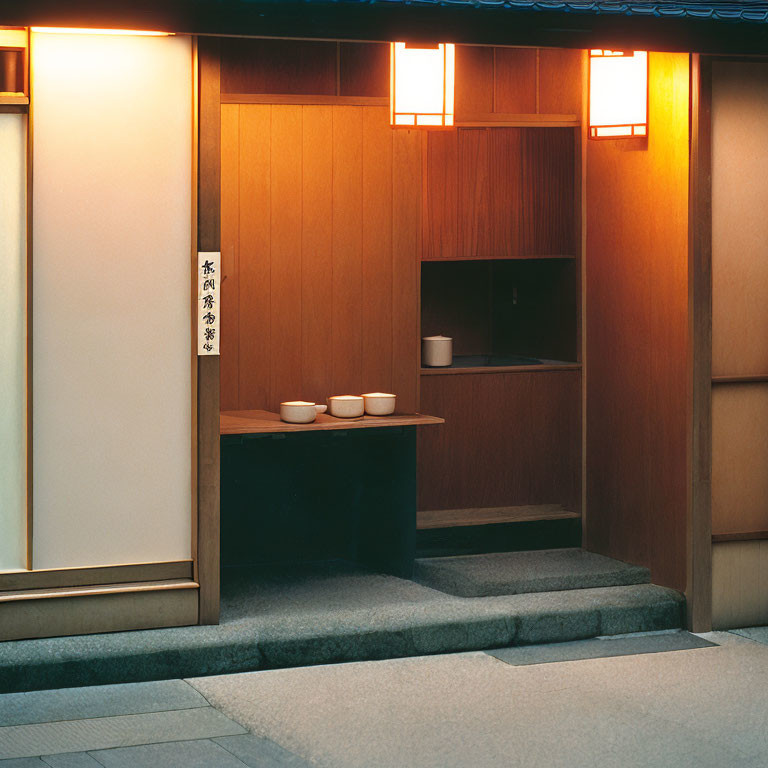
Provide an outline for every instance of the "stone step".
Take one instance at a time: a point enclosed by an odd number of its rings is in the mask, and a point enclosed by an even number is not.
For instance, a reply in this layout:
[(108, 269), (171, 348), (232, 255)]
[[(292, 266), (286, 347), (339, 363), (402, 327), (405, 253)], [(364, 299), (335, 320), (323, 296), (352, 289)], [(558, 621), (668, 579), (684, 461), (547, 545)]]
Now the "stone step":
[(202, 676), (253, 670), (481, 650), (537, 643), (562, 642), (599, 636), (682, 628), (685, 602), (678, 592), (649, 584), (593, 588), (476, 598), (456, 597), (404, 580), (339, 563), (260, 570), (244, 574), (224, 588), (222, 624), (210, 627), (192, 627), (5, 642), (0, 645), (0, 692), (6, 692)]
[(646, 567), (632, 565), (578, 548), (557, 549), (418, 559), (415, 566), (415, 580), (424, 585), (448, 594), (465, 597), (480, 597), (640, 584), (650, 582), (650, 572)]

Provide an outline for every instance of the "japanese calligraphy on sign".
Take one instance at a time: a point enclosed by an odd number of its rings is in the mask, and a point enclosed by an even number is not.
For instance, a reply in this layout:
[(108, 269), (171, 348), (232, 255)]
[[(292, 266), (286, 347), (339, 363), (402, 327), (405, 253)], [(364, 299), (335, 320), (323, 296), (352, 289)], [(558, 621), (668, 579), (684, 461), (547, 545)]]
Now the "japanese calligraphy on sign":
[(198, 355), (218, 355), (220, 340), (220, 252), (198, 252)]

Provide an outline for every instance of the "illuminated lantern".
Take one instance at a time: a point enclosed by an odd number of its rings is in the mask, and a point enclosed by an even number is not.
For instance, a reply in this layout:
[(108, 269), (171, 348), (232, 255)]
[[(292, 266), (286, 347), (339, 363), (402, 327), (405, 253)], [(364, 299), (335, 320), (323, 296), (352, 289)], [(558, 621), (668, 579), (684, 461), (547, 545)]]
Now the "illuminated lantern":
[(439, 127), (454, 126), (454, 66), (455, 46), (446, 42), (430, 46), (393, 42), (391, 46), (390, 75), (390, 105), (392, 126), (416, 127)]
[(648, 135), (648, 54), (644, 51), (619, 51), (593, 48), (590, 52), (589, 123), (589, 137), (595, 139), (608, 138), (643, 137)]

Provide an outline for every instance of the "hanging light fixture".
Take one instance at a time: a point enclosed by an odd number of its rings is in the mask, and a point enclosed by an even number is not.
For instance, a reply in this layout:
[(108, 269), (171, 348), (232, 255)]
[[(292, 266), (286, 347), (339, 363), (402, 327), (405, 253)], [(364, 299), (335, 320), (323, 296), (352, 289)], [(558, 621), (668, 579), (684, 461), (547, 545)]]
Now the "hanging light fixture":
[(648, 135), (648, 55), (646, 51), (628, 51), (601, 49), (591, 49), (589, 59), (589, 137), (593, 139), (610, 139), (632, 137), (644, 137)]
[(454, 122), (454, 68), (455, 44), (443, 43), (431, 45), (414, 45), (402, 42), (392, 42), (391, 47), (390, 72), (390, 95), (391, 125), (406, 127), (451, 127)]

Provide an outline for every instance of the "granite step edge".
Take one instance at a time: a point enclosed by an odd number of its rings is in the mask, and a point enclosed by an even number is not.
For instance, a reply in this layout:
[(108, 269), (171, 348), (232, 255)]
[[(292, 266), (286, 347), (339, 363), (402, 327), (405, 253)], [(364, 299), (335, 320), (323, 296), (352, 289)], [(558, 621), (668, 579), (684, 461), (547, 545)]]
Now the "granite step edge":
[[(146, 633), (169, 633), (170, 629), (87, 637), (93, 653), (68, 654), (63, 651), (84, 638), (46, 639), (47, 646), (26, 645), (41, 641), (14, 641), (13, 645), (25, 653), (0, 653), (0, 692), (7, 692), (212, 675), (257, 670), (483, 650), (510, 646), (584, 639), (596, 636), (681, 628), (684, 624), (684, 596), (664, 587), (641, 585), (470, 599), (460, 598), (425, 606), (378, 616), (377, 621), (361, 612), (356, 623), (330, 631), (289, 631), (289, 627), (257, 630), (244, 620), (240, 632), (230, 624), (219, 626), (220, 642), (210, 642), (211, 627), (195, 627), (171, 636), (165, 634), (161, 649), (146, 641)], [(130, 649), (131, 636), (139, 636), (138, 648)], [(209, 642), (200, 645), (202, 632), (209, 633)], [(109, 641), (120, 634), (119, 642)]]

